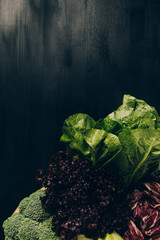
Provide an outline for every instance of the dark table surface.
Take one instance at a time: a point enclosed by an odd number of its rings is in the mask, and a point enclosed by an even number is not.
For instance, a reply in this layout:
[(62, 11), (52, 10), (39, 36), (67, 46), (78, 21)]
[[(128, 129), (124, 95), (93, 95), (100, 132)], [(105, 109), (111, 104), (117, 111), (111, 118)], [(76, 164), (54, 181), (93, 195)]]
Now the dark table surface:
[(1, 185), (0, 224), (13, 212), (21, 199), (40, 187), (35, 180), (38, 168), (47, 168), (50, 157), (60, 148), (59, 139), (63, 122), (65, 118), (74, 113), (81, 112), (87, 113), (96, 120), (107, 115), (118, 107), (122, 101), (123, 94), (128, 93), (146, 101), (151, 105), (155, 106), (160, 114), (160, 13), (160, 0), (135, 0), (131, 1), (123, 0), (44, 0), (6, 0), (0, 0), (0, 7), (0, 138), (0, 181)]

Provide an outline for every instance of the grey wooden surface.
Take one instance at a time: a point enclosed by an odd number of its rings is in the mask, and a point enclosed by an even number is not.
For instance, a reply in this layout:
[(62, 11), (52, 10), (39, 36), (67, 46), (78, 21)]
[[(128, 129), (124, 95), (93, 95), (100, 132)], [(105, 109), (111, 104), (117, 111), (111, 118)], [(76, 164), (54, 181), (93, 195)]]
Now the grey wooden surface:
[(39, 186), (34, 181), (38, 168), (47, 168), (49, 157), (60, 148), (59, 141), (62, 123), (67, 116), (77, 112), (86, 112), (96, 120), (107, 115), (121, 104), (123, 93), (129, 93), (144, 100), (156, 107), (160, 114), (160, 96), (159, 92), (160, 70), (160, 4), (159, 0), (56, 0), (0, 0), (0, 133), (0, 164), (1, 200), (0, 209), (2, 221), (11, 214), (21, 199)]

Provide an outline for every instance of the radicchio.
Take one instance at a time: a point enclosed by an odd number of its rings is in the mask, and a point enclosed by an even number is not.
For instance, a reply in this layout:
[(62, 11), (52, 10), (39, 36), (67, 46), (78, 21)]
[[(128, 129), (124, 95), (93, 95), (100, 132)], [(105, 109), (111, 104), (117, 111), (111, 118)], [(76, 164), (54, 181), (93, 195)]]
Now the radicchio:
[(125, 236), (125, 240), (134, 240), (132, 239), (137, 240), (144, 240), (144, 237), (141, 231), (136, 227), (135, 223), (131, 220), (128, 225), (129, 229), (126, 231)]
[(125, 240), (144, 240), (157, 237), (160, 233), (160, 183), (155, 181), (150, 183), (145, 183), (141, 190), (136, 189), (133, 193), (131, 199), (130, 205), (132, 212), (132, 221), (131, 219), (128, 225), (128, 229), (125, 234), (124, 237)]

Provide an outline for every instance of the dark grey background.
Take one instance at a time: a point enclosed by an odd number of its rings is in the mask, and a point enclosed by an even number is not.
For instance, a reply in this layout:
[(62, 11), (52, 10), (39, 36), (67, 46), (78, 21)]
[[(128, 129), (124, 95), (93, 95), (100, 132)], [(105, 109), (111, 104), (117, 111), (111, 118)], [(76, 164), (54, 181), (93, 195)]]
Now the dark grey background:
[(47, 167), (50, 156), (60, 148), (59, 140), (62, 124), (66, 117), (77, 112), (89, 113), (96, 121), (99, 117), (104, 117), (115, 109), (121, 104), (124, 92), (146, 101), (151, 105), (155, 106), (160, 114), (160, 95), (159, 91), (160, 71), (160, 0), (154, 0), (23, 0), (0, 0), (0, 181), (1, 185), (0, 198), (0, 224), (13, 212), (21, 199), (36, 190), (39, 186), (35, 181), (38, 169)]

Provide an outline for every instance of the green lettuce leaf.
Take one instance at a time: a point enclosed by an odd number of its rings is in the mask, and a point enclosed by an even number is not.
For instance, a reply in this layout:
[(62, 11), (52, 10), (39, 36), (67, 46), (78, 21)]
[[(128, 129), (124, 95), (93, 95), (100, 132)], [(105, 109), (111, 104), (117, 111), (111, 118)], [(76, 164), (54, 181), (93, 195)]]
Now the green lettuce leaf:
[(144, 178), (151, 177), (160, 173), (160, 118), (155, 108), (148, 105), (145, 101), (137, 99), (135, 97), (128, 95), (124, 95), (123, 100), (123, 104), (115, 111), (110, 114), (105, 118), (101, 119), (96, 122), (86, 114), (79, 113), (68, 118), (64, 123), (62, 130), (62, 136), (60, 140), (66, 144), (68, 149), (77, 151), (75, 154), (81, 154), (92, 162), (94, 166), (99, 166), (104, 167), (111, 166), (115, 168), (124, 179), (127, 185), (136, 184)]
[[(109, 234), (110, 233), (106, 234), (106, 235), (103, 239), (99, 238), (97, 239), (100, 240), (123, 240), (123, 239), (119, 234), (114, 231), (113, 233)], [(93, 240), (89, 238), (87, 238), (83, 235), (79, 235), (78, 238), (78, 240)]]
[(85, 131), (83, 135), (85, 140), (88, 145), (89, 154), (87, 158), (93, 162), (93, 166), (105, 166), (112, 161), (115, 157), (121, 150), (122, 149), (121, 144), (117, 136), (113, 134), (109, 133), (105, 132), (107, 131), (96, 129), (92, 129)]
[(114, 158), (114, 163), (113, 163), (115, 167), (123, 178), (128, 186), (131, 185), (136, 184), (141, 180), (150, 176), (151, 177), (157, 174), (159, 174), (160, 170), (160, 131), (158, 128), (157, 130), (153, 129), (135, 129), (133, 130), (126, 130), (122, 131), (119, 135), (119, 139), (122, 145), (123, 150), (121, 152), (115, 160)]
[(123, 104), (115, 111), (110, 114), (105, 118), (98, 121), (96, 127), (118, 135), (121, 130), (127, 128), (131, 129), (142, 128), (140, 129), (149, 128), (158, 128), (160, 125), (160, 119), (157, 112), (154, 107), (149, 106), (145, 101), (137, 99), (135, 97), (128, 95), (124, 95), (123, 100)]
[(91, 117), (86, 114), (81, 113), (77, 113), (65, 120), (62, 130), (62, 137), (61, 135), (60, 141), (65, 143), (67, 145), (67, 149), (71, 150), (75, 150), (81, 153), (82, 155), (87, 156), (90, 154), (89, 148), (87, 143), (85, 141), (83, 134), (85, 131), (94, 127), (96, 123)]
[(80, 113), (81, 114), (76, 114), (70, 117), (66, 120), (62, 129), (63, 133), (61, 139), (60, 137), (60, 141), (66, 143), (68, 149), (73, 150), (80, 153), (92, 162), (95, 167), (95, 165), (99, 166), (106, 165), (119, 153), (122, 148), (119, 140), (117, 136), (113, 134), (109, 133), (108, 133), (104, 130), (96, 129), (92, 128), (95, 126), (96, 122), (91, 118), (88, 115)]
[(73, 139), (74, 141), (75, 135), (78, 133), (76, 132), (82, 133), (86, 130), (89, 129), (94, 128), (94, 127), (96, 123), (91, 117), (86, 114), (80, 113), (76, 113), (78, 114), (75, 114), (66, 119), (63, 125), (62, 131), (62, 135), (60, 139), (61, 142), (70, 143)]
[(95, 128), (100, 129), (102, 129), (110, 133), (112, 133), (118, 135), (118, 134), (122, 129), (122, 125), (116, 120), (111, 119), (108, 115), (106, 118), (98, 120), (95, 126)]

